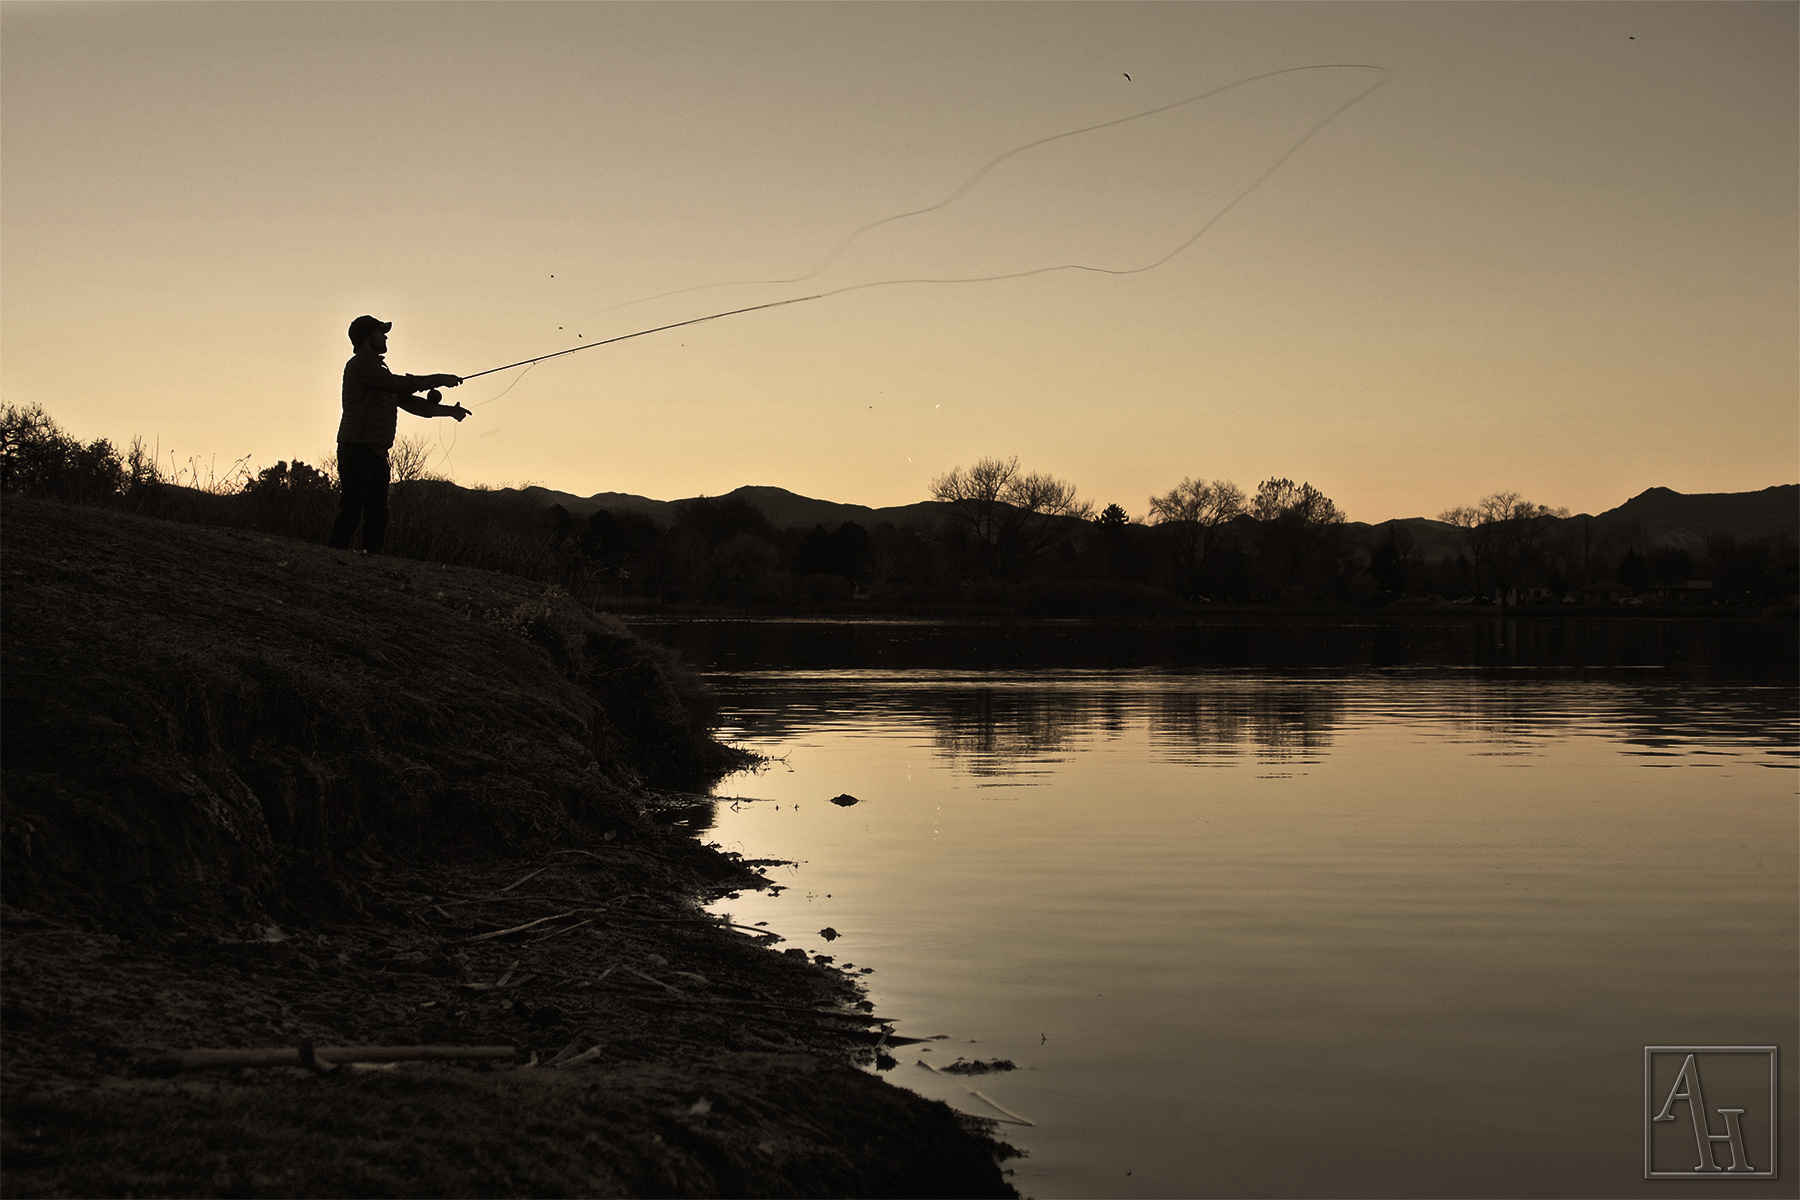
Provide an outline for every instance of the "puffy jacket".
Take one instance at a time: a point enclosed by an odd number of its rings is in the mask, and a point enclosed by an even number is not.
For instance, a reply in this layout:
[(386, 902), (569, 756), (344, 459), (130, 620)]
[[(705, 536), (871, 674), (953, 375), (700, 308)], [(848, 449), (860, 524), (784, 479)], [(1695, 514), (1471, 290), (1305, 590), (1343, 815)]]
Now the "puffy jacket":
[(396, 374), (388, 369), (382, 355), (358, 352), (345, 365), (342, 386), (342, 417), (336, 439), (339, 443), (363, 443), (385, 448), (391, 447), (395, 439), (398, 407), (427, 416), (436, 411), (436, 404), (411, 394), (429, 388), (428, 377)]

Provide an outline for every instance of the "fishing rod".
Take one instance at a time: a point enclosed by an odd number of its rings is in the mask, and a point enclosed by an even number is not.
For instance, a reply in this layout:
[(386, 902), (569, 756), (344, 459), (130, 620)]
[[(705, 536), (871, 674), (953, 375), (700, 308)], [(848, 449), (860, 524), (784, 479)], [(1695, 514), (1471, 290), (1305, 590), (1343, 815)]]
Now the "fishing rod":
[(465, 381), (485, 375), (536, 363), (560, 356), (615, 343), (637, 337), (730, 316), (822, 298), (824, 294), (817, 294), (727, 311), (623, 335), (489, 369), (460, 377)]

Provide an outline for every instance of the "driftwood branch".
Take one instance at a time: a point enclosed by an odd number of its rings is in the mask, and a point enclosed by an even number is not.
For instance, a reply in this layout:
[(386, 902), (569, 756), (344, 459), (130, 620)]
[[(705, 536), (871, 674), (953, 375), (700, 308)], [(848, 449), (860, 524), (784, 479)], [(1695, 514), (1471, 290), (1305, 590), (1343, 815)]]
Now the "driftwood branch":
[(456, 1046), (444, 1045), (313, 1047), (309, 1040), (297, 1048), (245, 1049), (206, 1049), (172, 1052), (158, 1056), (146, 1064), (148, 1070), (160, 1074), (174, 1074), (191, 1070), (248, 1067), (306, 1066), (312, 1069), (329, 1071), (341, 1063), (385, 1063), (413, 1061), (511, 1060), (518, 1052), (514, 1046)]
[(591, 908), (587, 909), (577, 909), (544, 917), (518, 925), (462, 938), (456, 940), (464, 942), (476, 942), (504, 936), (525, 931), (546, 923), (597, 910)]
[[(1000, 1118), (981, 1118), (985, 1120), (990, 1120), (1030, 1127), (1034, 1127), (1035, 1123), (1005, 1108), (980, 1091), (965, 1087), (967, 1094), (981, 1101), (1004, 1115)], [(945, 1070), (934, 1067), (921, 1059), (916, 1064), (940, 1076), (949, 1074)]]
[(511, 891), (535, 876), (551, 868), (547, 866), (538, 868), (511, 884), (498, 890), (502, 893)]

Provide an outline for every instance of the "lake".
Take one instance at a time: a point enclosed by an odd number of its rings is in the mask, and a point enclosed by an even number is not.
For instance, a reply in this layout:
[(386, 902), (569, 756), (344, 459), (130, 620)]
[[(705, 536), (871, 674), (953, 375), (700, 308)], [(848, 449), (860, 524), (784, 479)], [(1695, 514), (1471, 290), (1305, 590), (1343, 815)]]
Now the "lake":
[[(686, 624), (644, 627), (719, 671), (726, 737), (772, 758), (764, 770), (723, 780), (701, 837), (749, 857), (794, 860), (769, 872), (780, 888), (713, 906), (865, 978), (875, 1005), (908, 1035), (945, 1038), (896, 1048), (888, 1080), (1004, 1123), (1000, 1134), (1028, 1153), (1011, 1164), (1021, 1193), (1036, 1196), (1431, 1196), (1792, 1195), (1781, 1180), (1645, 1181), (1645, 1046), (1779, 1045), (1783, 1107), (1795, 1113), (1793, 1036), (1800, 1011), (1797, 700), (1790, 667), (1716, 652), (1719, 634), (1685, 631), (1692, 652), (1666, 666), (1455, 666), (1455, 644), (1391, 665), (1121, 664), (1144, 643), (1041, 629), (1004, 632), (883, 624), (857, 629)], [(1763, 1170), (1769, 1151), (1767, 1093), (1741, 1118), (1749, 1163)], [(1692, 1129), (1676, 1121), (1655, 1127), (1659, 1161), (1694, 1153)], [(971, 1076), (941, 1073), (958, 1059), (1014, 1062), (1016, 1070)], [(1795, 1170), (1791, 1118), (1782, 1124), (1783, 1172)], [(1658, 636), (1615, 632), (1609, 652)]]

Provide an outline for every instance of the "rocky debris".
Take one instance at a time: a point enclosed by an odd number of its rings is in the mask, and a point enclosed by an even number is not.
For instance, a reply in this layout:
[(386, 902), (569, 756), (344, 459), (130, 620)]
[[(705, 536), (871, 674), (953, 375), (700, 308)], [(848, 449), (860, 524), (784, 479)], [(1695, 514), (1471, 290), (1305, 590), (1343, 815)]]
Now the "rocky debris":
[(1016, 1069), (1016, 1065), (1010, 1060), (972, 1061), (965, 1061), (959, 1058), (956, 1062), (936, 1069), (944, 1073), (958, 1075), (979, 1075), (1011, 1071)]

